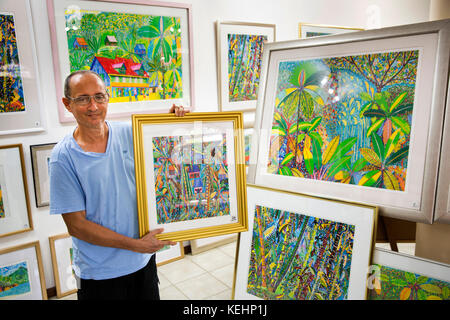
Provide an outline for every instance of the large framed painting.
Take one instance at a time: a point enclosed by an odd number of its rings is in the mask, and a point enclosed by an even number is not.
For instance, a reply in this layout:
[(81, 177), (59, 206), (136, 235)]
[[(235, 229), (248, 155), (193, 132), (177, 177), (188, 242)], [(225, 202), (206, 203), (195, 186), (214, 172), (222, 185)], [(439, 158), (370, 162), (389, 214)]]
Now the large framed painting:
[(172, 246), (168, 245), (165, 246), (161, 249), (156, 252), (156, 262), (157, 266), (161, 266), (170, 263), (184, 258), (184, 249), (183, 242), (180, 242), (175, 245)]
[(226, 22), (216, 21), (216, 28), (218, 79), (219, 99), (220, 111), (241, 110), (254, 110), (256, 107), (256, 101), (258, 93), (263, 48), (266, 43), (275, 41), (276, 32), (276, 28), (274, 24), (267, 24), (240, 22)]
[(309, 196), (247, 184), (247, 192), (249, 223), (249, 230), (239, 234), (233, 289), (233, 299), (304, 300), (365, 300), (367, 274), (376, 233), (377, 213), (376, 207)]
[(49, 144), (30, 145), (30, 150), (32, 167), (36, 206), (41, 207), (48, 206), (50, 198), (49, 163), (52, 150), (56, 143), (47, 143)]
[(30, 5), (29, 1), (23, 0), (3, 0), (0, 10), (0, 67), (1, 71), (0, 76), (0, 135), (37, 132), (45, 130), (41, 115), (41, 98), (39, 76)]
[(30, 208), (26, 174), (22, 146), (20, 143), (13, 145), (8, 145), (0, 146), (0, 237), (3, 237), (19, 233), (30, 231), (33, 229), (32, 218)]
[(318, 24), (303, 23), (299, 23), (299, 38), (303, 39), (311, 37), (330, 35), (344, 33), (359, 31), (365, 30), (360, 28), (358, 28), (341, 26), (337, 26)]
[(210, 113), (189, 113), (182, 118), (170, 114), (132, 115), (139, 222), (140, 234), (143, 235), (156, 228), (164, 228), (164, 232), (156, 236), (161, 239), (169, 239), (175, 241), (182, 241), (234, 233), (246, 230), (247, 226), (244, 150), (244, 143), (242, 125), (242, 112), (214, 112)]
[(47, 295), (40, 246), (38, 241), (29, 243), (0, 250), (0, 300), (47, 300)]
[(77, 292), (77, 285), (75, 275), (72, 266), (73, 256), (72, 237), (67, 233), (49, 237), (49, 242), (54, 276), (55, 280), (57, 297), (60, 298)]
[(265, 47), (258, 105), (250, 155), (249, 182), (261, 185), (338, 199), (354, 201), (379, 206), (381, 215), (407, 220), (428, 223), (432, 222), (445, 104), (446, 88), (449, 72), (450, 32), (450, 20), (440, 21), (276, 43), (270, 43)]
[(61, 122), (75, 121), (73, 117), (65, 108), (61, 101), (64, 78), (74, 71), (86, 69), (96, 71), (105, 81), (107, 91), (110, 96), (108, 114), (111, 118), (122, 117), (135, 113), (166, 113), (174, 103), (193, 108), (194, 104), (192, 25), (191, 5), (167, 2), (136, 0), (109, 0), (105, 1), (47, 0), (50, 25), (59, 116)]
[(445, 114), (445, 125), (444, 123), (441, 153), (439, 165), (439, 174), (438, 179), (436, 203), (434, 217), (434, 221), (441, 223), (445, 223), (450, 224), (450, 151), (450, 87), (449, 85), (447, 95), (447, 102)]
[(384, 249), (376, 248), (373, 255), (373, 264), (370, 269), (370, 273), (368, 279), (368, 286), (369, 290), (368, 299), (371, 300), (450, 300), (450, 265), (401, 253), (390, 251)]

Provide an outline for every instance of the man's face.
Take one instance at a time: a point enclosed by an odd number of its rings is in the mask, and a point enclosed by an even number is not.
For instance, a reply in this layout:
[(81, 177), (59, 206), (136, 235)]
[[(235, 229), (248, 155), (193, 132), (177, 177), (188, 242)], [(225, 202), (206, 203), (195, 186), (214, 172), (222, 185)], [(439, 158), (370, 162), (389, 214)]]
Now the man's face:
[[(96, 102), (93, 96), (97, 94), (106, 94), (106, 89), (102, 81), (97, 76), (87, 73), (73, 76), (70, 80), (70, 97), (73, 99), (62, 98), (63, 102), (67, 110), (72, 113), (77, 121), (78, 125), (87, 128), (98, 128), (104, 125), (104, 121), (106, 116), (108, 103), (107, 101), (103, 103)], [(83, 96), (91, 96), (90, 101), (86, 104), (76, 103), (78, 102), (74, 100)]]

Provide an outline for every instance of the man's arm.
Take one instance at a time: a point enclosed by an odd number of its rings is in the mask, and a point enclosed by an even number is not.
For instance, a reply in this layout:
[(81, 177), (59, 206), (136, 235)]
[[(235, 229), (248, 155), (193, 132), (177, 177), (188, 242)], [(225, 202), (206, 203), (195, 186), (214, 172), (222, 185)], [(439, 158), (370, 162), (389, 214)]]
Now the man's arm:
[(164, 229), (156, 229), (151, 231), (140, 239), (136, 239), (125, 236), (91, 221), (87, 220), (85, 211), (74, 212), (61, 214), (67, 227), (69, 234), (79, 239), (95, 245), (124, 249), (142, 253), (152, 253), (157, 251), (166, 245), (175, 245), (176, 243), (168, 240), (162, 241), (155, 238), (155, 235), (161, 233)]

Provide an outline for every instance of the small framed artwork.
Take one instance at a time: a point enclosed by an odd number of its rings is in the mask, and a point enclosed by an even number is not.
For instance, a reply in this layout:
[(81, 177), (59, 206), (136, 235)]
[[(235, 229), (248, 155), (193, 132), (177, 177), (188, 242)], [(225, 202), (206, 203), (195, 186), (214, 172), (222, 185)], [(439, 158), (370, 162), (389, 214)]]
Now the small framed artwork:
[(246, 230), (247, 226), (246, 211), (246, 185), (244, 154), (244, 141), (242, 133), (242, 112), (216, 112), (212, 113), (189, 113), (183, 117), (177, 117), (173, 114), (132, 115), (134, 144), (137, 196), (140, 234), (143, 235), (154, 229), (164, 227), (164, 232), (157, 235), (158, 238), (179, 241), (189, 240), (238, 232)]
[(132, 113), (166, 113), (174, 103), (194, 108), (194, 87), (192, 29), (192, 20), (191, 5), (171, 2), (132, 0), (113, 0), (91, 1), (67, 0), (47, 0), (58, 103), (59, 118), (61, 122), (74, 122), (74, 117), (65, 108), (61, 101), (64, 79), (72, 72), (85, 69), (95, 71), (104, 80), (109, 97), (108, 117), (112, 118), (128, 116)]
[(49, 240), (51, 255), (53, 270), (56, 286), (57, 297), (60, 298), (77, 292), (77, 285), (75, 275), (72, 266), (73, 256), (72, 239), (68, 232), (64, 234), (56, 235), (48, 238)]
[(336, 201), (277, 190), (248, 184), (247, 191), (249, 222), (249, 230), (239, 234), (233, 289), (233, 299), (298, 300), (361, 300), (366, 298), (366, 286), (367, 274), (374, 242), (377, 219), (377, 207)]
[(0, 300), (47, 300), (47, 293), (46, 289), (39, 241), (29, 243), (0, 250)]
[(190, 241), (192, 255), (198, 254), (205, 251), (230, 243), (234, 242), (238, 239), (236, 234), (231, 234), (229, 235), (225, 235), (205, 238), (193, 240)]
[(183, 259), (184, 257), (184, 249), (183, 242), (180, 242), (176, 245), (172, 245), (174, 246), (167, 245), (165, 246), (156, 253), (156, 262), (157, 266), (161, 266), (177, 260)]
[(368, 299), (371, 300), (450, 300), (450, 265), (401, 253), (390, 251), (384, 249), (376, 248), (373, 255), (373, 264), (369, 270), (368, 285), (369, 290)]
[(37, 66), (37, 59), (30, 6), (30, 2), (25, 0), (3, 0), (0, 12), (0, 29), (1, 33), (0, 42), (0, 63), (2, 71), (0, 74), (0, 135), (23, 133), (29, 133), (43, 131), (44, 127), (41, 118), (41, 100), (39, 80), (39, 74)]
[(23, 232), (31, 231), (33, 228), (29, 200), (22, 145), (16, 144), (14, 145), (8, 145), (0, 146), (0, 237), (3, 237)]
[(32, 166), (36, 206), (39, 207), (49, 206), (50, 194), (49, 177), (48, 166), (50, 159), (51, 153), (56, 143), (51, 143), (47, 144), (31, 145), (30, 150)]
[(449, 76), (450, 20), (424, 23), (299, 40), (267, 44), (263, 53), (262, 76), (251, 151), (248, 180), (252, 183), (285, 190), (375, 205), (379, 207), (381, 215), (399, 219), (427, 223), (432, 223), (447, 89), (446, 84)]
[(219, 103), (221, 111), (240, 110), (255, 110), (258, 92), (263, 48), (266, 43), (275, 41), (276, 29), (274, 24), (247, 23), (245, 22), (226, 22), (216, 21), (217, 58), (218, 72)]
[(303, 39), (306, 38), (320, 36), (351, 32), (361, 31), (365, 29), (359, 28), (348, 27), (340, 26), (336, 26), (317, 24), (303, 23), (299, 23), (299, 38)]

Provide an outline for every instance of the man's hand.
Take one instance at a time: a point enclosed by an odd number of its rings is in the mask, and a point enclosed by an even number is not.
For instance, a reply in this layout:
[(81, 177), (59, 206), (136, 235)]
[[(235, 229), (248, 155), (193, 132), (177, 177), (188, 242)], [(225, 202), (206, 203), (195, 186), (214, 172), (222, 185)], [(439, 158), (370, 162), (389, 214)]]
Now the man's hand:
[(173, 104), (169, 111), (169, 113), (175, 113), (175, 115), (181, 117), (185, 115), (185, 114), (189, 112), (189, 110), (186, 110), (182, 105), (178, 106), (174, 104)]
[(159, 228), (151, 231), (138, 240), (142, 241), (141, 242), (140, 247), (141, 247), (138, 251), (138, 252), (147, 253), (152, 253), (157, 251), (167, 245), (174, 245), (177, 243), (169, 240), (160, 240), (155, 237), (156, 235), (161, 233), (163, 232), (163, 228)]

